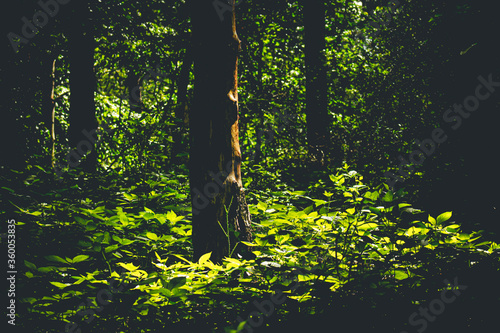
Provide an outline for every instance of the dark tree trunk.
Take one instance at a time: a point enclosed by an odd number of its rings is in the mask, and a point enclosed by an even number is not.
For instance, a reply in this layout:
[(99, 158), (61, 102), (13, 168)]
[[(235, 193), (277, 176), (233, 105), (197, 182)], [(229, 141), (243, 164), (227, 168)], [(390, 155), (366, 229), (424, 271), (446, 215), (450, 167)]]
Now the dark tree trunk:
[(185, 147), (182, 142), (182, 137), (183, 129), (188, 127), (189, 123), (188, 110), (188, 94), (189, 74), (190, 74), (193, 61), (192, 52), (188, 49), (185, 54), (183, 62), (177, 83), (177, 103), (175, 113), (177, 123), (173, 133), (173, 137), (172, 158), (175, 163), (179, 163), (183, 160), (177, 155), (184, 151)]
[(16, 169), (23, 169), (26, 165), (25, 153), (26, 155), (25, 137), (23, 137), (23, 115), (32, 110), (26, 104), (26, 99), (31, 91), (32, 83), (29, 79), (30, 78), (29, 65), (30, 58), (28, 45), (21, 43), (13, 45), (7, 37), (7, 33), (14, 32), (20, 35), (19, 27), (20, 17), (24, 16), (24, 11), (27, 5), (26, 1), (15, 1), (10, 3), (8, 9), (2, 10), (0, 14), (0, 23), (2, 35), (2, 39), (0, 53), (2, 56), (2, 66), (0, 72), (0, 108), (1, 112), (0, 131), (0, 167)]
[(303, 6), (305, 37), (306, 90), (306, 107), (307, 137), (310, 155), (316, 161), (322, 163), (329, 147), (329, 130), (328, 125), (330, 122), (327, 110), (327, 88), (326, 61), (324, 52), (325, 46), (325, 4), (323, 0), (303, 0)]
[(215, 9), (212, 0), (191, 0), (190, 5), (193, 36), (193, 50), (195, 81), (194, 103), (190, 113), (190, 137), (191, 141), (190, 166), (190, 180), (193, 214), (193, 235), (194, 261), (207, 252), (212, 252), (212, 261), (219, 262), (233, 251), (237, 240), (251, 240), (250, 216), (243, 189), (241, 175), (241, 152), (239, 144), (238, 117), (237, 67), (240, 42), (236, 33), (234, 10), (234, 0), (232, 2), (233, 9), (222, 14)]
[[(97, 161), (95, 147), (95, 143), (97, 139), (95, 135), (98, 125), (95, 107), (94, 94), (96, 87), (96, 80), (94, 72), (94, 50), (95, 46), (94, 41), (93, 31), (90, 20), (90, 13), (88, 1), (80, 1), (72, 3), (74, 11), (69, 34), (70, 90), (70, 97), (69, 126), (68, 134), (70, 146), (77, 153), (72, 155), (72, 157), (68, 159), (71, 167), (79, 165), (85, 170), (89, 172), (96, 170)], [(83, 157), (88, 150), (86, 157), (77, 162), (76, 155)], [(88, 133), (92, 133), (90, 139)]]

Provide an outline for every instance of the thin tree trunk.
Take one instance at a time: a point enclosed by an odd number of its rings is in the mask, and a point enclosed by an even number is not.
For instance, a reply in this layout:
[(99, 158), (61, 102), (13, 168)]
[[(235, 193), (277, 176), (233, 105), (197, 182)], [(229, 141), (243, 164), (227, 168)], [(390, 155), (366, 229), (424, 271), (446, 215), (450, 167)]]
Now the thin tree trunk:
[(50, 95), (47, 96), (48, 99), (45, 107), (48, 108), (43, 112), (47, 112), (48, 119), (47, 127), (49, 131), (50, 135), (50, 158), (51, 166), (54, 167), (55, 165), (55, 139), (56, 141), (55, 131), (55, 77), (56, 59), (53, 59), (51, 64), (50, 85)]
[(54, 97), (55, 89), (55, 70), (56, 58), (51, 56), (43, 59), (44, 71), (43, 69), (42, 87), (43, 91), (42, 102), (42, 114), (44, 126), (45, 126), (49, 133), (49, 163), (53, 168), (55, 165), (55, 95)]
[(241, 176), (241, 152), (239, 144), (238, 123), (237, 67), (240, 44), (236, 31), (233, 0), (233, 10), (225, 12), (223, 16), (215, 9), (211, 0), (190, 0), (194, 50), (193, 48), (195, 82), (194, 101), (190, 116), (190, 135), (191, 143), (190, 166), (190, 180), (193, 214), (193, 233), (192, 237), (195, 261), (205, 253), (211, 252), (213, 261), (220, 262), (222, 258), (231, 254), (238, 240), (251, 240), (250, 216), (244, 193)]
[(325, 46), (325, 5), (324, 0), (303, 0), (304, 25), (305, 33), (305, 53), (306, 75), (306, 108), (307, 136), (310, 154), (312, 158), (318, 162), (323, 163), (324, 156), (328, 149), (329, 143), (328, 132), (329, 134), (328, 124), (330, 123), (327, 110), (327, 90), (326, 61), (324, 52)]

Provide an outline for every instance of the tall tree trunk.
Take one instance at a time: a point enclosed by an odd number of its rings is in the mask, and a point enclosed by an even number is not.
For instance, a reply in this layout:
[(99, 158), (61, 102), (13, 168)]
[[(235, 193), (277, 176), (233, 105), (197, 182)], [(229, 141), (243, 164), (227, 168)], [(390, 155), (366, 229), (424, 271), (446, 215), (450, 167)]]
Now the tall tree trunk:
[(173, 133), (172, 160), (177, 163), (183, 160), (176, 155), (180, 154), (184, 149), (184, 145), (182, 143), (182, 138), (183, 128), (185, 128), (189, 125), (188, 108), (188, 93), (189, 75), (192, 67), (193, 59), (191, 50), (187, 49), (185, 55), (177, 83), (177, 103), (175, 111), (175, 116), (178, 121), (177, 125)]
[[(95, 107), (94, 94), (96, 87), (96, 80), (94, 72), (94, 38), (90, 20), (90, 13), (88, 1), (72, 2), (74, 11), (69, 36), (70, 78), (70, 95), (69, 128), (68, 133), (70, 148), (75, 150), (76, 154), (71, 154), (72, 158), (68, 159), (71, 167), (79, 165), (80, 161), (83, 169), (90, 172), (95, 170), (97, 163), (95, 147), (95, 142), (97, 139), (95, 135), (98, 124), (95, 113)], [(75, 161), (77, 156), (84, 157), (87, 152), (86, 158)]]
[(42, 80), (44, 86), (42, 87), (43, 91), (42, 102), (42, 112), (43, 122), (49, 133), (50, 140), (49, 157), (50, 164), (53, 168), (55, 164), (55, 98), (54, 94), (55, 90), (55, 71), (56, 59), (51, 56), (46, 58), (43, 63), (44, 69), (44, 76)]
[(19, 28), (20, 19), (29, 4), (25, 1), (20, 0), (9, 3), (9, 9), (0, 11), (0, 25), (3, 38), (0, 44), (0, 53), (2, 56), (2, 64), (0, 72), (0, 108), (1, 112), (0, 131), (0, 172), (3, 172), (2, 167), (17, 169), (23, 169), (26, 165), (26, 139), (23, 135), (24, 133), (23, 128), (25, 124), (25, 115), (33, 109), (26, 106), (26, 97), (30, 97), (29, 92), (25, 90), (31, 89), (32, 83), (29, 78), (33, 76), (30, 71), (30, 63), (29, 45), (21, 43), (17, 44), (11, 44), (10, 40), (4, 37), (9, 33), (14, 31), (18, 34), (21, 32), (14, 29)]
[(305, 38), (306, 89), (306, 107), (307, 137), (310, 155), (314, 159), (318, 162), (323, 163), (324, 156), (328, 149), (329, 145), (329, 133), (328, 124), (330, 123), (327, 110), (327, 89), (326, 60), (324, 52), (325, 46), (325, 5), (324, 0), (303, 0), (303, 7)]
[(237, 37), (234, 10), (235, 4), (232, 0), (233, 10), (222, 14), (215, 8), (212, 0), (191, 0), (190, 4), (193, 39), (193, 50), (195, 81), (194, 103), (190, 115), (190, 136), (191, 142), (190, 165), (190, 180), (193, 214), (193, 235), (194, 261), (207, 252), (212, 252), (212, 261), (219, 262), (233, 250), (237, 240), (251, 240), (250, 216), (243, 189), (241, 175), (241, 152), (239, 144), (238, 117), (237, 68), (240, 41)]

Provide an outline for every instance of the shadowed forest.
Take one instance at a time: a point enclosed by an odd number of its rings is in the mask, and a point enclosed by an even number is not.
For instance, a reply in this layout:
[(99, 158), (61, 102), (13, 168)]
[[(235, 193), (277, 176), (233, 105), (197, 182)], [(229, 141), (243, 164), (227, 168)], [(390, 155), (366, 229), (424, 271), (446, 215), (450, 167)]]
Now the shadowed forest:
[(2, 303), (6, 332), (309, 332), (325, 331), (419, 333), (425, 332), (497, 332), (500, 306), (500, 180), (496, 144), (500, 144), (500, 58), (498, 12), (494, 1), (368, 0), (364, 1), (280, 0), (16, 0), (5, 4), (1, 12), (0, 119), (0, 239), (5, 273)]

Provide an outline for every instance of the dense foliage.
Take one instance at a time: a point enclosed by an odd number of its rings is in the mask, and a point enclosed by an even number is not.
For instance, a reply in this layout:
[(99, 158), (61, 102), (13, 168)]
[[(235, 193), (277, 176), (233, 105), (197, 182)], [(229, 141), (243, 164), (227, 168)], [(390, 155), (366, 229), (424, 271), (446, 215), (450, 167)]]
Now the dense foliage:
[[(489, 157), (497, 141), (498, 95), (493, 94), (458, 132), (443, 122), (443, 111), (474, 93), (478, 76), (497, 75), (491, 19), (495, 16), (485, 3), (462, 0), (452, 4), (441, 1), (327, 1), (326, 61), (330, 141), (340, 147), (339, 155), (320, 164), (311, 162), (306, 143), (304, 33), (301, 1), (239, 0), (236, 9), (238, 35), (242, 42), (239, 67), (240, 139), (243, 155), (243, 184), (246, 189), (255, 234), (246, 251), (215, 264), (208, 253), (193, 263), (188, 175), (189, 144), (189, 109), (194, 89), (189, 11), (185, 1), (91, 0), (90, 4), (96, 45), (94, 53), (96, 115), (102, 131), (95, 147), (98, 159), (97, 171), (89, 172), (68, 165), (69, 139), (70, 81), (67, 28), (76, 14), (62, 5), (59, 14), (2, 66), (7, 99), (5, 122), (16, 136), (0, 144), (13, 147), (23, 166), (8, 166), (9, 156), (0, 167), (0, 214), (16, 221), (17, 266), (17, 326), (36, 332), (231, 332), (318, 329), (362, 331), (417, 331), (409, 316), (447, 290), (456, 295), (460, 284), (468, 285), (437, 321), (428, 321), (428, 331), (481, 332), (489, 329), (500, 303), (500, 261), (498, 193), (498, 172)], [(434, 128), (442, 126), (450, 138), (397, 187), (388, 186), (384, 172), (397, 172), (400, 156), (407, 156)], [(55, 171), (51, 166), (51, 138), (46, 117), (46, 92), (55, 77)], [(36, 1), (26, 0), (15, 15), (31, 17), (38, 9)], [(238, 246), (227, 233), (230, 254)], [(17, 16), (12, 31), (22, 25)]]
[[(382, 296), (396, 302), (404, 301), (406, 310), (411, 314), (411, 304), (444, 287), (431, 276), (449, 277), (482, 261), (498, 265), (500, 246), (494, 242), (482, 241), (479, 233), (465, 233), (448, 212), (432, 217), (406, 203), (402, 192), (395, 193), (383, 185), (373, 188), (363, 184), (363, 177), (346, 166), (326, 181), (319, 181), (303, 191), (284, 190), (268, 193), (256, 191), (253, 195), (252, 213), (255, 229), (252, 251), (244, 257), (226, 259), (219, 265), (210, 262), (210, 252), (196, 262), (191, 262), (189, 207), (181, 203), (186, 199), (182, 178), (150, 174), (147, 181), (125, 178), (120, 181), (105, 178), (91, 179), (102, 184), (98, 191), (79, 188), (77, 174), (73, 186), (57, 190), (47, 190), (38, 182), (26, 183), (20, 196), (32, 198), (40, 203), (23, 209), (18, 228), (22, 238), (36, 240), (25, 245), (25, 277), (21, 287), (23, 315), (18, 319), (22, 326), (60, 329), (66, 322), (85, 331), (157, 331), (161, 328), (184, 330), (190, 327), (206, 331), (226, 328), (228, 332), (236, 332), (238, 316), (245, 318), (252, 311), (253, 301), (267, 299), (278, 291), (287, 297), (286, 302), (278, 306), (268, 322), (275, 325), (298, 312), (302, 314), (320, 314), (332, 307), (337, 307), (352, 293), (375, 306), (378, 298)], [(36, 179), (51, 178), (39, 170)]]

